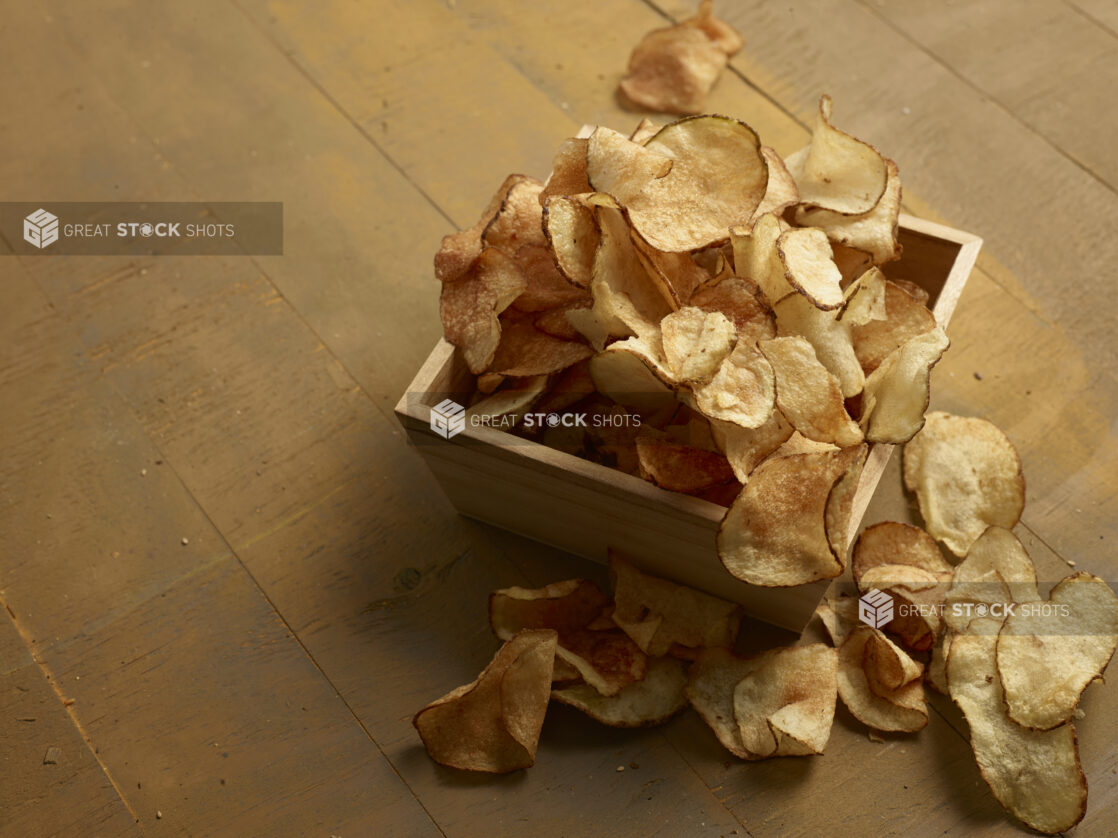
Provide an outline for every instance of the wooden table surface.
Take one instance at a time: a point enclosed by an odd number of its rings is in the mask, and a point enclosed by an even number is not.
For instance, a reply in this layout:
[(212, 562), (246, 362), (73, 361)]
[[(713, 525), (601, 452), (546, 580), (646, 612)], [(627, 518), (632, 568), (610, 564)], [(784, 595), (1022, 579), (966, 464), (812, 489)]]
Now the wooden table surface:
[[(676, 0), (456, 0), (199, 0), (192, 2), (5, 2), (0, 17), (0, 194), (3, 200), (283, 200), (286, 211), (283, 257), (0, 257), (0, 746), (0, 835), (7, 836), (639, 836), (996, 835), (1020, 833), (979, 779), (959, 713), (939, 700), (926, 731), (877, 743), (842, 709), (824, 757), (743, 764), (729, 757), (690, 711), (663, 728), (631, 732), (603, 728), (562, 706), (549, 711), (535, 768), (502, 778), (461, 776), (429, 761), (409, 721), (416, 708), (475, 676), (497, 647), (484, 619), (490, 589), (596, 574), (598, 567), (457, 516), (400, 431), (390, 409), (440, 334), (431, 258), (443, 233), (471, 223), (506, 172), (546, 175), (554, 146), (584, 122), (628, 129), (640, 116), (621, 109), (613, 93), (630, 50), (644, 32), (689, 11)], [(907, 211), (978, 233), (987, 243), (949, 330), (953, 346), (935, 372), (934, 407), (995, 420), (1021, 450), (1029, 501), (1019, 531), (1050, 583), (1077, 567), (1118, 581), (1118, 440), (1116, 436), (1118, 136), (1118, 9), (1111, 0), (929, 3), (918, 0), (722, 0), (718, 7), (748, 41), (710, 98), (709, 109), (743, 118), (783, 154), (802, 146), (820, 92), (834, 95), (836, 120), (901, 163)], [(1089, 688), (1078, 729), (1091, 798), (1080, 836), (1112, 835), (1118, 812), (1118, 688)], [(885, 478), (866, 521), (885, 519), (904, 504), (895, 467)], [(751, 625), (758, 642), (789, 638)]]

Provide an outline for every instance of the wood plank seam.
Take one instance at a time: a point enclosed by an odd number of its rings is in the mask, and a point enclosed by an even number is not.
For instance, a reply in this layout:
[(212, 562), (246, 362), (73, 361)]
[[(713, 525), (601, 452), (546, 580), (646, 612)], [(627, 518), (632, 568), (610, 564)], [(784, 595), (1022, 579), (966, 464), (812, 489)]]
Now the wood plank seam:
[(101, 757), (91, 738), (80, 721), (74, 708), (74, 703), (64, 693), (49, 666), (35, 650), (32, 638), (28, 637), (16, 616), (4, 600), (0, 599), (7, 617), (20, 638), (21, 642), (62, 705), (65, 712), (103, 774), (112, 787), (114, 792), (136, 824), (142, 834), (147, 834), (136, 811), (129, 802), (111, 771)]
[(1069, 0), (1064, 0), (1065, 5), (1069, 6), (1072, 10), (1080, 15), (1093, 24), (1113, 37), (1118, 38), (1118, 32), (1113, 29), (1104, 22), (1095, 17), (1088, 12)]

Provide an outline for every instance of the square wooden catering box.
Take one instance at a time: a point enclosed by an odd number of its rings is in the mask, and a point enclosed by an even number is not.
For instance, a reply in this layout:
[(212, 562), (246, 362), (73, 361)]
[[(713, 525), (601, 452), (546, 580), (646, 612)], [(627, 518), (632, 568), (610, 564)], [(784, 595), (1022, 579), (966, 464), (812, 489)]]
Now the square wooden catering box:
[[(658, 488), (650, 482), (492, 428), (468, 426), (450, 439), (441, 438), (430, 427), (431, 408), (448, 397), (463, 401), (473, 392), (473, 378), (450, 344), (440, 340), (395, 408), (397, 417), (453, 505), (463, 514), (604, 564), (610, 547), (619, 549), (647, 571), (740, 603), (755, 618), (798, 632), (806, 624), (828, 586), (829, 580), (790, 588), (759, 588), (736, 579), (725, 570), (716, 553), (715, 534), (726, 509), (698, 498)], [(902, 214), (899, 227), (904, 257), (884, 267), (887, 276), (915, 282), (929, 292), (931, 306), (939, 324), (947, 325), (981, 247), (980, 237)], [(849, 531), (851, 543), (894, 446), (873, 444), (854, 501)]]

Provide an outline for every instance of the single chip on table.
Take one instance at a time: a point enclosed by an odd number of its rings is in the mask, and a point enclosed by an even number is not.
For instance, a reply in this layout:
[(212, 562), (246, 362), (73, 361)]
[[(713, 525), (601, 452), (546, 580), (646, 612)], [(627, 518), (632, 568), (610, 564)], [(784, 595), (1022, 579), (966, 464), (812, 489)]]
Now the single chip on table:
[(457, 688), (418, 712), (413, 722), (431, 758), (444, 765), (454, 768), (493, 773), (506, 773), (531, 766), (534, 762), (539, 736), (550, 695), (557, 634), (552, 630), (523, 631), (504, 644), (490, 663), (474, 682)]
[(1007, 718), (1004, 696), (996, 663), (997, 624), (981, 626), (981, 630), (956, 636), (952, 641), (945, 668), (951, 697), (963, 712), (970, 728), (970, 741), (980, 772), (996, 798), (1010, 813), (1038, 832), (1054, 834), (1069, 830), (1081, 820), (1086, 810), (1087, 783), (1080, 764), (1074, 725), (1065, 724), (1048, 731), (1029, 730)]
[(905, 486), (916, 494), (927, 531), (959, 556), (965, 555), (978, 537), (991, 525), (1012, 529), (1019, 520), (1025, 501), (1025, 482), (1018, 453), (1004, 433), (989, 421), (979, 418), (955, 416), (944, 412), (932, 412), (927, 415), (925, 426), (904, 447), (903, 467)]
[(732, 575), (751, 584), (776, 587), (803, 584), (840, 575), (845, 566), (846, 532), (849, 522), (851, 494), (860, 476), (866, 453), (865, 445), (837, 451), (817, 454), (804, 454), (767, 460), (754, 470), (741, 493), (722, 521), (717, 538), (719, 557)]
[(693, 657), (701, 648), (732, 647), (736, 639), (743, 613), (740, 606), (686, 586), (644, 573), (615, 553), (610, 553), (610, 571), (613, 582), (615, 607), (612, 619), (650, 656), (662, 656), (669, 653), (683, 657)]
[[(971, 546), (965, 558), (955, 568), (951, 585), (944, 599), (948, 606), (943, 615), (950, 629), (957, 632), (966, 630), (971, 623), (981, 617), (1004, 619), (1010, 603), (1036, 602), (1040, 601), (1035, 565), (1025, 549), (1010, 530), (991, 525)], [(991, 606), (997, 606), (998, 614), (992, 613)]]
[(587, 683), (553, 689), (551, 697), (556, 701), (576, 708), (603, 724), (615, 727), (632, 728), (662, 724), (688, 705), (684, 691), (687, 684), (687, 675), (684, 662), (676, 658), (657, 657), (649, 659), (644, 679), (627, 685), (614, 695), (604, 696)]
[(831, 443), (843, 448), (858, 444), (864, 439), (861, 429), (847, 413), (839, 381), (819, 361), (811, 344), (804, 337), (788, 336), (758, 342), (758, 346), (771, 365), (775, 379), (775, 401), (781, 412), (801, 434), (818, 442)]
[(496, 248), (485, 248), (463, 276), (443, 284), (440, 299), (440, 313), (446, 340), (457, 347), (471, 372), (477, 375), (487, 370), (497, 351), (502, 335), (501, 323), (498, 317), (527, 287), (527, 280), (523, 272), (511, 258)]
[(557, 657), (575, 669), (585, 682), (602, 695), (612, 695), (645, 676), (647, 657), (620, 629), (592, 630), (587, 627), (599, 617), (609, 604), (609, 600), (592, 581), (572, 579), (535, 589), (515, 587), (495, 591), (490, 595), (489, 608), (491, 628), (500, 639), (508, 640), (524, 629), (554, 629), (558, 634)]
[(766, 662), (744, 677), (735, 687), (733, 700), (734, 712), (744, 750), (750, 759), (762, 759), (774, 756), (799, 756), (823, 753), (832, 728), (837, 692), (837, 655), (834, 649), (820, 643), (774, 650)]
[(949, 340), (941, 327), (936, 326), (932, 331), (912, 338), (892, 353), (866, 378), (862, 400), (862, 424), (867, 441), (894, 444), (905, 443), (912, 439), (925, 423), (924, 414), (930, 402), (930, 372), (949, 346)]
[(846, 638), (838, 651), (838, 694), (854, 716), (868, 726), (879, 731), (912, 732), (925, 728), (929, 719), (924, 697), (922, 675), (924, 667), (912, 659), (877, 629), (864, 624), (857, 626)]
[(832, 101), (829, 95), (822, 95), (810, 144), (787, 159), (786, 164), (797, 184), (801, 205), (825, 209), (845, 215), (860, 215), (873, 209), (881, 199), (887, 186), (888, 171), (885, 159), (874, 147), (838, 129), (831, 124)]
[(703, 650), (692, 664), (688, 677), (686, 698), (713, 731), (723, 746), (733, 754), (743, 759), (751, 758), (742, 741), (739, 727), (734, 712), (734, 692), (737, 685), (748, 675), (769, 661), (775, 651), (767, 651), (751, 658), (740, 658), (728, 649), (713, 648)]
[(1118, 643), (1118, 600), (1106, 582), (1090, 574), (1079, 572), (1062, 580), (1052, 590), (1047, 603), (1038, 603), (1036, 608), (1009, 615), (1003, 624), (997, 641), (997, 664), (1009, 718), (1020, 725), (1037, 730), (1050, 730), (1070, 720), (1083, 691), (1094, 679), (1101, 679)]

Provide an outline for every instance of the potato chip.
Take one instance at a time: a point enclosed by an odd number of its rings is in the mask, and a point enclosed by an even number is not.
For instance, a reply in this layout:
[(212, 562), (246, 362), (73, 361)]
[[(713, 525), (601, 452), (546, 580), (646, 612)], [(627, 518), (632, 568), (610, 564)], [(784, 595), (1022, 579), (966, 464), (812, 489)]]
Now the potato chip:
[(559, 271), (571, 282), (580, 287), (588, 287), (591, 281), (595, 256), (600, 238), (592, 209), (578, 199), (565, 196), (557, 196), (549, 200), (543, 211), (543, 228)]
[(486, 395), (492, 394), (505, 380), (505, 376), (495, 373), (483, 373), (477, 377), (476, 387), (479, 393)]
[(445, 236), (434, 260), (436, 278), (443, 283), (454, 281), (462, 277), (470, 268), (483, 250), (481, 235), (497, 214), (510, 190), (519, 183), (534, 181), (525, 175), (513, 174), (508, 176), (494, 195), (476, 224), (470, 228)]
[(531, 313), (544, 311), (589, 299), (589, 293), (584, 289), (573, 285), (559, 270), (547, 246), (528, 245), (521, 248), (514, 256), (514, 260), (524, 273), (527, 281), (527, 286), (523, 292), (517, 296), (512, 305), (518, 311)]
[(951, 697), (963, 712), (970, 727), (971, 744), (980, 772), (998, 801), (1016, 817), (1035, 830), (1047, 834), (1054, 834), (1071, 829), (1081, 820), (1086, 810), (1087, 784), (1079, 761), (1075, 728), (1069, 723), (1048, 731), (1030, 730), (1015, 723), (1006, 716), (1004, 698), (996, 664), (997, 634), (987, 626), (983, 631), (956, 636), (952, 641), (946, 667)]
[(593, 303), (593, 299), (586, 297), (571, 303), (566, 304), (539, 313), (532, 320), (533, 326), (544, 333), (563, 340), (578, 341), (583, 339), (582, 333), (573, 326), (568, 315), (572, 312), (589, 310)]
[(742, 37), (731, 25), (713, 16), (713, 0), (701, 0), (696, 15), (683, 21), (680, 25), (695, 27), (701, 31), (729, 57), (737, 53), (745, 43)]
[(664, 354), (669, 368), (672, 372), (676, 381), (692, 383), (710, 381), (733, 348), (736, 340), (736, 331), (732, 322), (720, 312), (707, 312), (695, 307), (685, 307), (663, 318), (660, 324)]
[(954, 634), (951, 630), (947, 630), (941, 636), (939, 642), (932, 647), (932, 653), (928, 664), (925, 670), (925, 683), (942, 695), (949, 696), (949, 689), (946, 678), (946, 661)]
[(589, 361), (585, 360), (572, 365), (551, 378), (545, 392), (535, 405), (536, 412), (545, 414), (562, 412), (596, 391), (589, 369)]
[(832, 596), (829, 592), (817, 607), (815, 614), (818, 615), (832, 642), (836, 647), (840, 647), (855, 628), (863, 624), (859, 618), (859, 600), (847, 595)]
[(886, 316), (884, 320), (878, 319), (853, 324), (852, 335), (855, 353), (867, 375), (877, 368), (890, 354), (909, 340), (935, 328), (936, 322), (932, 313), (895, 283), (885, 280), (885, 300)]
[(530, 323), (516, 323), (506, 325), (490, 366), (490, 370), (509, 376), (531, 376), (557, 372), (590, 357), (593, 353), (591, 347), (580, 341), (568, 341), (555, 338), (537, 329)]
[(664, 288), (669, 289), (675, 304), (687, 304), (695, 290), (710, 281), (710, 274), (694, 261), (690, 252), (666, 253), (651, 246), (634, 232), (633, 237), (637, 252), (648, 273)]
[(588, 684), (580, 684), (553, 690), (551, 696), (554, 700), (580, 710), (601, 723), (614, 727), (633, 728), (662, 724), (688, 705), (684, 690), (687, 684), (687, 675), (684, 663), (676, 658), (649, 658), (647, 671), (643, 679), (626, 686), (615, 695), (604, 696)]
[(1026, 611), (1022, 609), (1006, 618), (999, 634), (997, 645), (997, 665), (1009, 718), (1018, 724), (1031, 729), (1050, 730), (1070, 720), (1083, 690), (1104, 672), (1118, 644), (1118, 599), (1103, 579), (1080, 572), (1061, 580), (1052, 590), (1048, 602)]
[(645, 35), (630, 56), (627, 75), (620, 83), (621, 91), (636, 105), (652, 111), (681, 114), (696, 114), (703, 110), (707, 94), (727, 64), (727, 54), (703, 32), (695, 28), (680, 25), (651, 31)]
[(736, 640), (743, 612), (740, 606), (688, 587), (644, 573), (612, 551), (610, 557), (610, 574), (613, 581), (615, 607), (612, 618), (648, 655), (656, 657), (689, 649), (695, 650), (714, 647), (731, 648)]
[(830, 244), (822, 231), (811, 228), (793, 229), (782, 232), (777, 241), (777, 252), (784, 269), (784, 275), (789, 284), (818, 308), (826, 310), (839, 308), (843, 302), (843, 293), (841, 287), (842, 275), (833, 260), (833, 254)]
[(801, 454), (817, 454), (839, 451), (838, 447), (830, 443), (818, 442), (807, 438), (797, 431), (793, 431), (791, 435), (771, 454), (771, 458), (786, 457)]
[(751, 755), (745, 748), (734, 712), (734, 691), (739, 682), (769, 661), (776, 651), (767, 651), (751, 658), (740, 658), (728, 649), (713, 648), (703, 650), (694, 661), (689, 672), (686, 690), (686, 698), (716, 735), (720, 742), (733, 754), (743, 759), (749, 759)]
[(750, 759), (761, 759), (773, 756), (797, 756), (823, 753), (833, 721), (837, 691), (837, 653), (821, 643), (775, 650), (767, 661), (740, 681), (734, 691), (733, 708), (743, 746)]
[(671, 158), (644, 145), (635, 143), (618, 132), (599, 125), (588, 139), (586, 165), (588, 179), (593, 190), (611, 195), (621, 206), (626, 207), (633, 198), (648, 188), (650, 184), (663, 178), (669, 174), (675, 164)]
[(552, 172), (547, 182), (538, 195), (538, 202), (545, 208), (552, 197), (578, 195), (592, 191), (587, 175), (587, 159), (588, 139), (579, 137), (565, 139), (557, 151), (553, 161)]
[(485, 248), (462, 277), (444, 283), (440, 297), (440, 313), (446, 340), (457, 347), (471, 372), (477, 374), (486, 370), (492, 361), (501, 339), (501, 324), (497, 317), (527, 288), (527, 279), (512, 259), (496, 248)]
[(590, 374), (598, 391), (618, 403), (631, 408), (643, 414), (674, 410), (677, 403), (676, 394), (667, 383), (670, 374), (657, 358), (648, 341), (634, 338), (611, 344), (606, 350), (595, 355), (590, 362)]
[(504, 644), (490, 663), (474, 682), (456, 689), (419, 711), (412, 720), (432, 760), (453, 768), (494, 773), (506, 773), (531, 766), (534, 762), (538, 740), (550, 694), (557, 635), (551, 630), (531, 631), (522, 632)]
[(701, 287), (691, 295), (688, 304), (708, 312), (720, 312), (731, 320), (740, 339), (752, 343), (776, 336), (775, 318), (772, 310), (765, 301), (764, 296), (755, 282), (744, 278), (731, 276), (714, 283)]
[(496, 247), (512, 257), (524, 246), (544, 246), (546, 242), (542, 229), (542, 209), (539, 199), (543, 185), (533, 178), (524, 178), (512, 184), (505, 196), (498, 211), (482, 231), (481, 240), (485, 246)]
[[(845, 540), (849, 514), (846, 477), (851, 477), (855, 486), (865, 457), (865, 446), (857, 446), (840, 451), (818, 454), (804, 454), (767, 460), (754, 470), (741, 493), (722, 521), (717, 538), (719, 557), (732, 575), (751, 584), (766, 586), (790, 586), (838, 576), (845, 567)], [(842, 489), (832, 502), (832, 491), (841, 485)]]
[(467, 409), (467, 421), (473, 421), (475, 417), (493, 418), (510, 415), (518, 415), (527, 411), (543, 394), (547, 385), (548, 375), (537, 375), (507, 382), (503, 388), (482, 399)]
[(844, 286), (848, 284), (873, 267), (873, 260), (870, 254), (855, 248), (851, 248), (836, 242), (832, 242), (832, 257), (843, 278)]
[(774, 413), (775, 389), (773, 368), (767, 358), (750, 341), (739, 339), (730, 354), (724, 358), (710, 382), (694, 390), (694, 405), (707, 417), (734, 423), (744, 428), (758, 428), (765, 424)]
[(910, 296), (914, 300), (921, 305), (927, 307), (930, 300), (929, 292), (919, 285), (911, 281), (899, 278), (895, 278), (890, 280), (900, 289)]
[(874, 147), (834, 127), (831, 122), (832, 99), (824, 94), (820, 101), (811, 141), (806, 148), (786, 159), (786, 164), (797, 184), (802, 205), (830, 210), (845, 215), (857, 215), (870, 212), (878, 203), (886, 189), (888, 174), (886, 161)]
[(711, 430), (717, 445), (727, 458), (736, 478), (740, 483), (745, 484), (756, 467), (792, 435), (793, 428), (779, 411), (773, 411), (768, 420), (757, 428), (747, 429), (736, 423), (715, 419), (710, 420)]
[(897, 604), (908, 605), (907, 613), (899, 613), (900, 609), (895, 607), (895, 617), (885, 628), (900, 637), (908, 648), (921, 651), (932, 648), (942, 627), (939, 612), (953, 574), (953, 568), (944, 558), (933, 538), (920, 528), (897, 522), (882, 522), (869, 527), (862, 532), (854, 546), (852, 558), (852, 571), (856, 586), (863, 593), (875, 588), (889, 594)]
[(591, 630), (587, 627), (602, 613), (610, 600), (589, 580), (572, 579), (535, 589), (516, 587), (493, 591), (489, 603), (490, 624), (497, 637), (507, 641), (524, 629), (553, 629), (558, 633), (557, 658), (572, 666), (586, 683), (602, 695), (615, 695), (626, 686), (644, 678), (648, 659), (620, 629)]
[(728, 239), (728, 227), (742, 217), (751, 215), (765, 194), (768, 178), (768, 167), (755, 132), (743, 122), (720, 116), (687, 117), (665, 126), (642, 147), (633, 145), (672, 161), (671, 171), (659, 178), (628, 177), (614, 168), (609, 180), (616, 191), (597, 185), (592, 173), (591, 181), (598, 188), (613, 194), (628, 210), (633, 228), (652, 246), (666, 252), (691, 251)]
[(928, 413), (924, 428), (905, 446), (903, 462), (905, 486), (916, 494), (927, 531), (959, 556), (964, 555), (989, 525), (1011, 528), (1018, 522), (1025, 503), (1025, 484), (1018, 453), (1003, 432), (986, 420), (952, 415), (944, 412)]
[(922, 677), (923, 667), (894, 644), (879, 630), (863, 624), (854, 628), (839, 648), (837, 678), (838, 694), (854, 716), (875, 731), (913, 732), (924, 728), (929, 720), (924, 698)]
[(772, 366), (775, 379), (776, 403), (782, 413), (801, 434), (816, 441), (832, 443), (843, 448), (858, 444), (863, 438), (862, 431), (846, 411), (839, 382), (819, 361), (811, 344), (804, 337), (788, 336), (758, 342), (759, 349)]
[(936, 326), (932, 331), (912, 338), (884, 359), (880, 365), (866, 378), (862, 401), (862, 414), (861, 423), (867, 440), (871, 442), (898, 444), (909, 442), (924, 425), (924, 414), (930, 402), (930, 380), (931, 370), (949, 346), (949, 340), (941, 327)]
[(770, 307), (782, 298), (796, 290), (789, 282), (777, 248), (778, 241), (783, 231), (778, 217), (772, 213), (759, 216), (751, 228), (743, 227), (732, 227), (729, 232), (734, 256), (735, 273), (739, 276), (748, 278), (757, 284)]
[(643, 118), (629, 137), (631, 141), (642, 145), (659, 131), (662, 126), (655, 123), (651, 120), (647, 118)]
[(646, 434), (637, 437), (636, 445), (642, 473), (656, 485), (669, 490), (695, 495), (704, 489), (733, 480), (734, 474), (725, 457), (719, 453), (665, 439), (650, 436)]
[(769, 166), (769, 179), (764, 197), (748, 221), (749, 225), (754, 224), (763, 214), (772, 213), (778, 217), (789, 207), (795, 205), (799, 200), (799, 193), (794, 180), (786, 167), (785, 162), (775, 150), (767, 146), (761, 146), (761, 152)]
[(880, 265), (900, 258), (902, 249), (898, 239), (898, 228), (902, 191), (898, 167), (894, 161), (886, 159), (887, 181), (885, 190), (877, 204), (868, 212), (856, 215), (842, 214), (829, 210), (809, 207), (799, 207), (795, 213), (795, 222), (798, 226), (821, 228), (831, 241), (870, 254), (874, 265)]
[(844, 303), (837, 317), (851, 327), (862, 326), (876, 320), (885, 320), (888, 316), (886, 301), (886, 280), (879, 268), (871, 268), (862, 273), (849, 285), (844, 293)]
[(964, 631), (976, 619), (986, 617), (1005, 618), (1007, 604), (1040, 601), (1035, 566), (1025, 549), (1010, 531), (996, 526), (990, 526), (971, 546), (965, 558), (955, 569), (951, 586), (945, 597), (948, 607), (944, 615), (946, 623), (953, 631)]
[(776, 304), (774, 310), (778, 334), (782, 336), (797, 335), (807, 339), (812, 346), (819, 361), (837, 380), (843, 397), (848, 398), (861, 392), (865, 381), (865, 376), (853, 348), (850, 323), (844, 319), (837, 319), (841, 311), (819, 309), (801, 294), (790, 294)]

